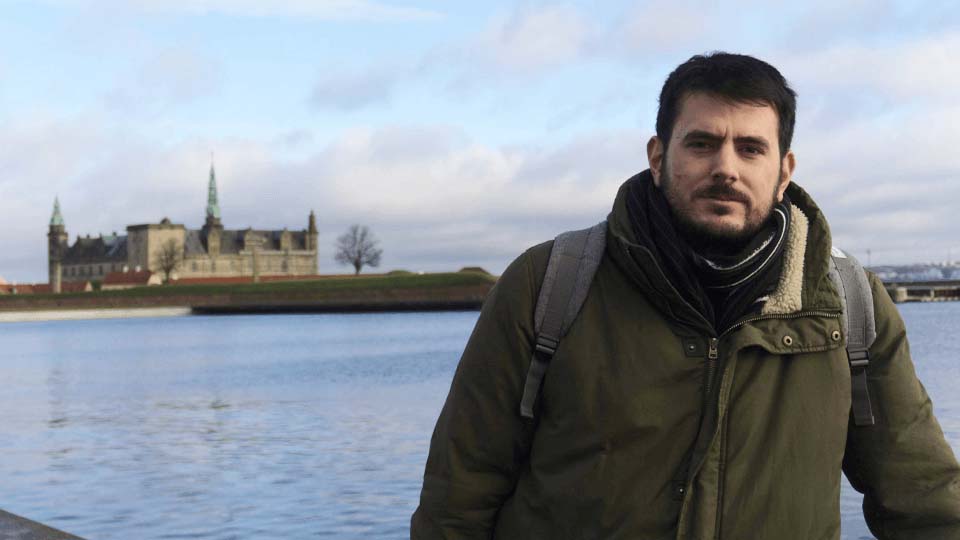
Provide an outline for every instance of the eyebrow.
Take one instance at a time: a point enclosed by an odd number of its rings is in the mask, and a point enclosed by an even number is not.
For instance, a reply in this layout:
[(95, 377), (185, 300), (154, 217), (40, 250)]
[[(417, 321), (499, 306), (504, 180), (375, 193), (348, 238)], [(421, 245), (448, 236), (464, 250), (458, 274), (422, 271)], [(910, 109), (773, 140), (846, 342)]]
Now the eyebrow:
[[(724, 137), (704, 130), (694, 130), (689, 132), (683, 137), (683, 141), (696, 140), (705, 140), (713, 142), (723, 141)], [(760, 146), (767, 150), (771, 147), (765, 138), (758, 136), (742, 136), (734, 138), (734, 142), (740, 144), (752, 144)]]

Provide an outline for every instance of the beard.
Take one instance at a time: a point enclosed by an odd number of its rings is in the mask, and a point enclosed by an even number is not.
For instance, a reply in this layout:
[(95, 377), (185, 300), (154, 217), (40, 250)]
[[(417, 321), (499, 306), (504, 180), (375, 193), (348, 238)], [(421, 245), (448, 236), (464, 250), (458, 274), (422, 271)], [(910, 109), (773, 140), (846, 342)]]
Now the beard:
[[(778, 182), (773, 183), (774, 187), (768, 200), (769, 204), (757, 214), (749, 206), (750, 198), (726, 184), (713, 183), (696, 191), (691, 199), (702, 197), (732, 200), (744, 204), (750, 211), (745, 214), (743, 226), (736, 228), (719, 225), (699, 220), (695, 210), (681, 197), (665, 159), (662, 174), (661, 190), (670, 208), (677, 231), (694, 250), (700, 252), (708, 251), (726, 253), (736, 253), (746, 247), (751, 241), (773, 219), (773, 210), (779, 202), (777, 195)], [(782, 166), (778, 178), (782, 173)]]

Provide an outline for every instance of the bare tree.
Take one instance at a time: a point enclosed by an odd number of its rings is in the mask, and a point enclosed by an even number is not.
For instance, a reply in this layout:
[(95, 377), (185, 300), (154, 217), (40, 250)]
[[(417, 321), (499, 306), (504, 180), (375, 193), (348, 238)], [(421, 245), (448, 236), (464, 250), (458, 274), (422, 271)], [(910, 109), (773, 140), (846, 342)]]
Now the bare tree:
[(177, 242), (171, 238), (161, 245), (155, 256), (155, 264), (164, 275), (164, 282), (169, 282), (170, 276), (182, 264), (182, 250)]
[(355, 225), (350, 226), (346, 233), (337, 238), (335, 260), (341, 264), (354, 266), (355, 274), (359, 274), (363, 266), (379, 267), (382, 250), (377, 247), (378, 242), (367, 226)]

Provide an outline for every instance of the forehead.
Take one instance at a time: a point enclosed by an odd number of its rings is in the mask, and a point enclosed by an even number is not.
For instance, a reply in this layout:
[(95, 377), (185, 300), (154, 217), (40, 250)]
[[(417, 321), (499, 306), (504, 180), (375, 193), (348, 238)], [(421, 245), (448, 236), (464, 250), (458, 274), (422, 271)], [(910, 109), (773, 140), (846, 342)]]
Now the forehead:
[(695, 130), (705, 131), (719, 135), (731, 135), (735, 137), (750, 136), (763, 137), (772, 142), (778, 141), (778, 117), (776, 111), (768, 104), (731, 101), (708, 94), (699, 92), (686, 95), (681, 100), (671, 138), (682, 138), (685, 134)]

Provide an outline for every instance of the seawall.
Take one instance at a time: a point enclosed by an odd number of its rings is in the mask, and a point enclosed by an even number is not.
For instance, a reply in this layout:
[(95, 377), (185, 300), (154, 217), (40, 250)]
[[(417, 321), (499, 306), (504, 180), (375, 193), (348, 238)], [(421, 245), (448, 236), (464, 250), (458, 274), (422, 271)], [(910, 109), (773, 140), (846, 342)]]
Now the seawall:
[[(105, 311), (100, 316), (135, 316), (146, 309), (179, 310), (202, 314), (309, 312), (353, 312), (471, 310), (479, 309), (496, 279), (491, 275), (469, 273), (337, 278), (299, 282), (281, 282), (239, 285), (159, 286), (113, 291), (102, 291), (85, 293), (0, 296), (0, 320), (27, 320), (21, 314), (38, 311), (36, 320), (45, 319), (38, 312)], [(159, 311), (157, 316), (168, 315), (165, 311)], [(22, 313), (13, 319), (11, 313)], [(58, 318), (87, 318), (63, 316)]]

